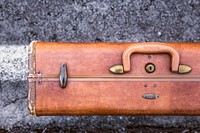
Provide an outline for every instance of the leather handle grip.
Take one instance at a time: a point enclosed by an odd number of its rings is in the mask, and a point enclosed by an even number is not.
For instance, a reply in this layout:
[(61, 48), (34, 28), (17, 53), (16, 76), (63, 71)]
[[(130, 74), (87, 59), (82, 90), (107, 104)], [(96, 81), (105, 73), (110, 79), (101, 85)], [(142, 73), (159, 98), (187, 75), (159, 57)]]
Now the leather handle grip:
[(130, 65), (130, 58), (131, 54), (137, 53), (144, 54), (148, 54), (146, 53), (153, 54), (166, 53), (170, 55), (171, 55), (172, 60), (171, 61), (171, 69), (173, 72), (177, 72), (179, 68), (179, 55), (177, 51), (173, 48), (169, 46), (163, 45), (163, 43), (153, 43), (149, 44), (143, 43), (141, 43), (137, 45), (132, 45), (126, 48), (124, 52), (123, 53), (122, 58), (124, 70), (124, 72), (129, 72), (131, 68)]

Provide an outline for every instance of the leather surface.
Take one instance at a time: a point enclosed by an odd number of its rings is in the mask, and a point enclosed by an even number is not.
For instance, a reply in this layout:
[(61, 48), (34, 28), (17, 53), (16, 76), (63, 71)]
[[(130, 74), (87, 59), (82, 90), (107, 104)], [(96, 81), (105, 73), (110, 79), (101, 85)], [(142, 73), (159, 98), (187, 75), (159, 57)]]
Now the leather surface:
[[(61, 89), (58, 83), (54, 82), (49, 83), (42, 83), (41, 85), (37, 85), (36, 96), (36, 114), (39, 115), (142, 115), (146, 114), (151, 115), (198, 115), (200, 114), (200, 104), (199, 91), (200, 89), (199, 82), (122, 82), (118, 83), (114, 82), (69, 82), (67, 88), (68, 89)], [(147, 93), (153, 93), (159, 95), (159, 98), (152, 100), (148, 100), (141, 97)], [(158, 87), (152, 87), (156, 83)], [(147, 87), (144, 87), (144, 84), (147, 84)]]
[[(157, 82), (159, 81), (151, 82), (145, 82), (68, 82), (66, 89), (61, 89), (58, 82), (42, 82), (42, 84), (36, 84), (36, 114), (39, 115), (116, 115), (141, 115), (145, 114), (158, 115), (200, 115), (200, 100), (199, 96), (200, 92), (200, 82), (187, 82), (183, 81), (177, 82)], [(36, 72), (40, 71), (43, 76), (53, 75), (58, 76), (60, 71), (60, 65), (63, 63), (67, 63), (68, 75), (100, 75), (114, 76), (109, 70), (110, 67), (117, 64), (122, 64), (122, 55), (124, 50), (131, 45), (139, 45), (135, 43), (48, 43), (38, 42), (36, 45)], [(138, 76), (184, 76), (179, 74), (171, 72), (171, 57), (167, 54), (132, 54), (130, 59), (131, 65), (131, 71), (122, 75), (131, 75)], [(180, 59), (180, 64), (186, 64), (191, 66), (192, 70), (187, 76), (194, 75), (198, 76), (200, 73), (200, 43), (165, 43), (164, 45), (172, 47), (179, 53)], [(156, 71), (151, 74), (147, 73), (144, 69), (144, 66), (149, 62), (154, 63), (156, 67)], [(152, 100), (142, 98), (142, 96), (147, 93), (151, 93), (159, 95), (159, 98)]]

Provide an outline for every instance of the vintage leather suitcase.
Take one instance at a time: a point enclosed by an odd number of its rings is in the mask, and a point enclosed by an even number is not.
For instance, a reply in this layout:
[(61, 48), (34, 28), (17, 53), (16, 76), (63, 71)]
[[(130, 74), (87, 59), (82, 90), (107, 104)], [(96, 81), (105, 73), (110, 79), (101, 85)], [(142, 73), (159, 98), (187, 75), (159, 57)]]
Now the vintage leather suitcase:
[(39, 116), (46, 115), (200, 115), (200, 43), (161, 43), (157, 42), (145, 43), (73, 43), (41, 42), (32, 42), (29, 48), (28, 99), (28, 106), (30, 114)]

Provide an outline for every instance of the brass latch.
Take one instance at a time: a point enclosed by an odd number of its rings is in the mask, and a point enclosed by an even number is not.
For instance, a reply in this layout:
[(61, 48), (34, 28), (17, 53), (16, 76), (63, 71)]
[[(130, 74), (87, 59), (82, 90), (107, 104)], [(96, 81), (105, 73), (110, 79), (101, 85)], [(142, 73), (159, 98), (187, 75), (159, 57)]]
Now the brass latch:
[(66, 64), (62, 64), (60, 69), (60, 73), (59, 77), (60, 85), (61, 88), (65, 88), (67, 84), (67, 76), (68, 78), (67, 72), (67, 68)]

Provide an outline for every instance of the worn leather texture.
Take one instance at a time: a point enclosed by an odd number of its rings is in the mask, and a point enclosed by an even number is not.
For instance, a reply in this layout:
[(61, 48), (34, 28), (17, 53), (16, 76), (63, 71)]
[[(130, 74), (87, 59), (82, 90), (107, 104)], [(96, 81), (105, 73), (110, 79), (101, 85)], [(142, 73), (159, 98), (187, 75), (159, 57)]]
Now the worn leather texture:
[[(53, 77), (58, 79), (62, 62), (67, 64), (67, 72), (69, 77), (85, 76), (86, 81), (68, 81), (67, 87), (63, 89), (60, 86), (58, 81), (43, 81), (39, 84), (35, 81), (35, 107), (36, 115), (40, 116), (43, 115), (146, 115), (200, 115), (200, 82), (198, 81), (200, 72), (200, 47), (199, 43), (144, 43), (76, 43), (38, 42), (35, 44), (36, 72), (41, 72), (43, 77)], [(179, 64), (184, 64), (189, 65), (192, 69), (191, 73), (183, 74), (179, 74), (175, 72), (172, 72), (172, 58), (169, 54), (161, 52), (156, 52), (144, 53), (140, 52), (131, 54), (130, 59), (131, 68), (130, 71), (120, 75), (111, 73), (109, 69), (112, 65), (123, 64), (122, 57), (124, 51), (130, 46), (143, 45), (155, 45), (168, 46), (176, 50), (179, 55)], [(115, 81), (116, 78), (132, 77), (147, 77), (152, 80), (130, 81)], [(153, 63), (156, 67), (156, 71), (150, 74), (146, 72), (144, 68), (147, 63)], [(90, 77), (103, 77), (107, 76), (112, 78), (114, 81), (105, 81), (100, 78), (96, 81), (87, 81), (87, 76)], [(155, 99), (147, 99), (143, 98), (144, 94), (157, 94), (159, 97)], [(193, 81), (184, 81), (192, 76), (197, 78)], [(163, 81), (162, 77), (169, 77)], [(150, 78), (156, 76), (155, 80)], [(176, 76), (180, 80), (176, 81)]]

